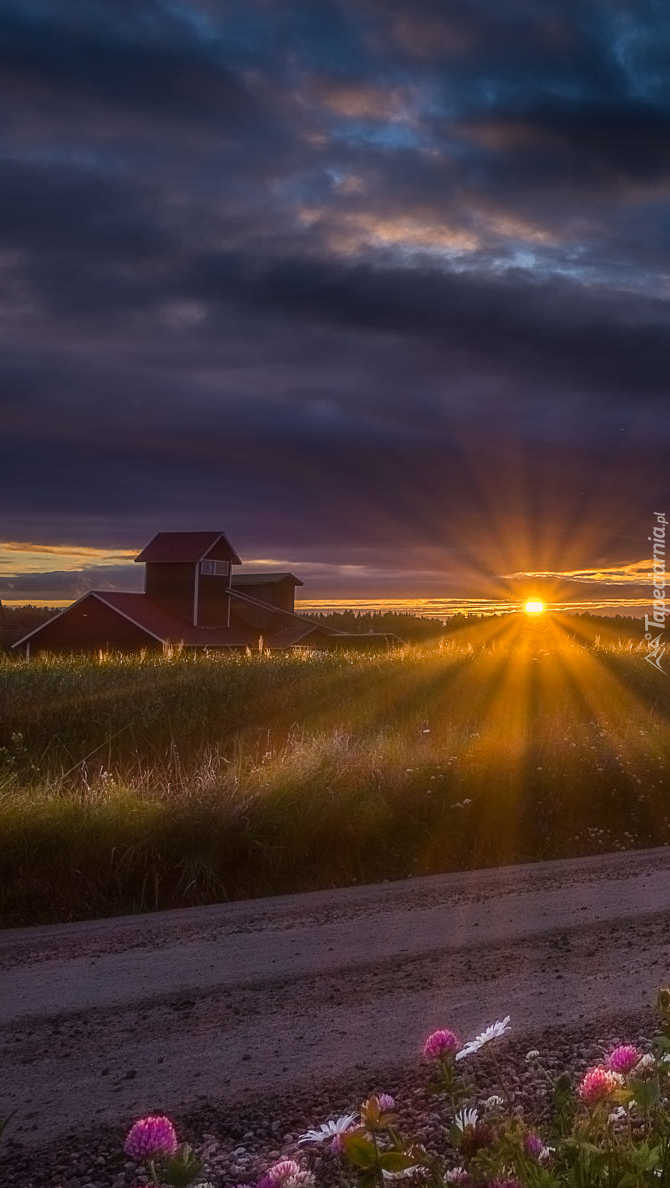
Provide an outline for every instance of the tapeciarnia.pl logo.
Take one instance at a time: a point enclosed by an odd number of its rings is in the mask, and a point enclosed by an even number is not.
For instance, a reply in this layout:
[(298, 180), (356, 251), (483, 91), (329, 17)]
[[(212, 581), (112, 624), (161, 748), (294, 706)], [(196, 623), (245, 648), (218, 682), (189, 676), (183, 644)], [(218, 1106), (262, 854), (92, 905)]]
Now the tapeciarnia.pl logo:
[(645, 639), (647, 643), (647, 652), (645, 660), (667, 676), (662, 661), (666, 648), (664, 637), (666, 610), (665, 588), (666, 584), (666, 546), (667, 518), (664, 512), (655, 512), (654, 516), (655, 522), (649, 540), (652, 544), (652, 557), (650, 578), (653, 590), (652, 615), (645, 615)]

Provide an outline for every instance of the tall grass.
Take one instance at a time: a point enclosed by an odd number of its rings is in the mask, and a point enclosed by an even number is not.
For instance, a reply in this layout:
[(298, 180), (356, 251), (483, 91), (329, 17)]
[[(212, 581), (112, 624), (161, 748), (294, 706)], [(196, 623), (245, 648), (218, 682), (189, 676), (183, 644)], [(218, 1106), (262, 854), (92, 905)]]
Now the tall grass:
[(665, 805), (670, 747), (668, 683), (632, 644), (583, 645), (545, 629), (511, 632), (492, 626), (440, 646), (378, 654), (303, 654), (244, 657), (106, 657), (0, 664), (0, 911), (6, 923), (72, 918), (202, 902), (670, 841), (670, 811)]

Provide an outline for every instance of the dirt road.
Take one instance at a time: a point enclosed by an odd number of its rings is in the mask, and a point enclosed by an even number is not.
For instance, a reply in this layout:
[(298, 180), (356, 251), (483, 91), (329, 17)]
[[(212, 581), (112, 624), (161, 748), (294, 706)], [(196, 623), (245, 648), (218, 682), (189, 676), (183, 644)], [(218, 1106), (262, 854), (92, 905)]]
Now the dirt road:
[(96, 1122), (117, 1123), (153, 1107), (177, 1111), (208, 1102), (241, 1103), (249, 1097), (348, 1073), (415, 1059), (426, 1031), (447, 1024), (465, 1035), (504, 1013), (512, 1014), (516, 1035), (567, 1023), (587, 1023), (611, 1012), (633, 1012), (648, 1005), (656, 986), (670, 977), (670, 849), (508, 868), (78, 924), (0, 932), (0, 1037), (3, 1069), (0, 1116), (16, 1107), (19, 1116), (12, 1129), (22, 1141), (39, 1144)]

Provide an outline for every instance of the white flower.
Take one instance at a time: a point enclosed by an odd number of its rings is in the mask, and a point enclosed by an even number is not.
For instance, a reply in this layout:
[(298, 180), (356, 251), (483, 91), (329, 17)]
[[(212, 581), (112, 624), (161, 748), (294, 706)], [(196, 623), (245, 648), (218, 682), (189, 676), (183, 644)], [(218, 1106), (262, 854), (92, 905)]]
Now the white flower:
[(462, 1132), (469, 1126), (474, 1127), (478, 1121), (479, 1115), (477, 1108), (464, 1107), (455, 1114), (454, 1123), (457, 1128)]
[(462, 1165), (446, 1171), (445, 1179), (449, 1183), (460, 1184), (470, 1179), (467, 1171)]
[(483, 1104), (484, 1108), (489, 1109), (494, 1109), (504, 1105), (504, 1100), (500, 1095), (493, 1094), (484, 1101)]
[(455, 1056), (455, 1060), (459, 1061), (476, 1052), (483, 1046), (489, 1042), (502, 1036), (508, 1031), (511, 1025), (511, 1018), (508, 1014), (503, 1020), (499, 1020), (489, 1026), (482, 1032), (466, 1043)]
[(531, 1049), (526, 1053), (525, 1057), (525, 1061), (530, 1062), (536, 1059), (540, 1056), (539, 1050), (535, 1049)]
[(654, 1068), (655, 1066), (655, 1061), (653, 1056), (649, 1052), (641, 1057), (635, 1066), (633, 1072), (636, 1074), (644, 1073)]
[(348, 1132), (357, 1119), (357, 1114), (345, 1114), (321, 1124), (318, 1128), (309, 1130), (299, 1137), (299, 1143), (320, 1143), (328, 1141)]
[(615, 1123), (624, 1120), (627, 1115), (626, 1109), (622, 1106), (617, 1106), (609, 1115), (607, 1120), (611, 1123)]

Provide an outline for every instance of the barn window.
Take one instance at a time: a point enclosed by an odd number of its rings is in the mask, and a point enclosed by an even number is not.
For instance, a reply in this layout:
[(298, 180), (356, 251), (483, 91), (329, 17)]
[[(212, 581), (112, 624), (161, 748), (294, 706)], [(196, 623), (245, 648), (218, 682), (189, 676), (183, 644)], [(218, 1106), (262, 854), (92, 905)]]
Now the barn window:
[(200, 562), (200, 570), (201, 574), (211, 576), (221, 576), (228, 577), (230, 572), (229, 562), (212, 560), (204, 560)]

